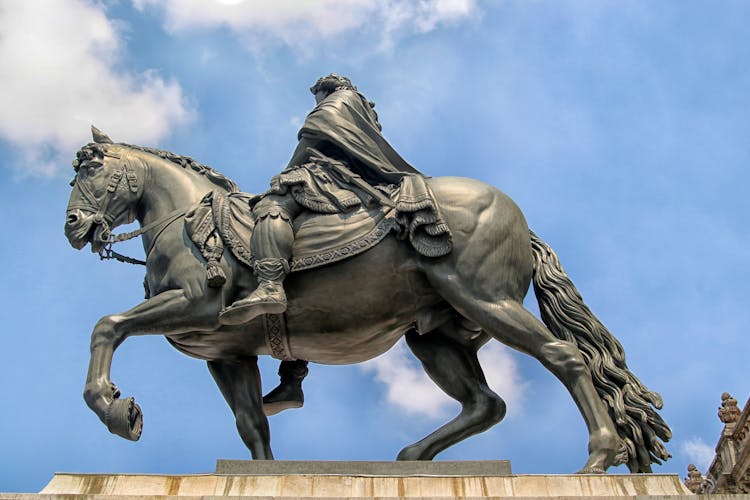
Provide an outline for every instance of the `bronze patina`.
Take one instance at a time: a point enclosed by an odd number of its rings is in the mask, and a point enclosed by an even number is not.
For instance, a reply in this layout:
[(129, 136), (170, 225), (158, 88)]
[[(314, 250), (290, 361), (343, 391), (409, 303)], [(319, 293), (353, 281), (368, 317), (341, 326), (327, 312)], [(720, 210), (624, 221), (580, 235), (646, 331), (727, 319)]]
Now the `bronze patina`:
[[(143, 413), (132, 397), (124, 398), (109, 378), (114, 349), (132, 335), (164, 335), (179, 351), (204, 360), (236, 417), (239, 433), (255, 459), (273, 459), (257, 364), (258, 355), (272, 355), (288, 364), (281, 387), (300, 383), (306, 372), (306, 361), (328, 364), (360, 363), (384, 353), (402, 336), (437, 385), (463, 406), (459, 416), (397, 454), (401, 460), (430, 460), (446, 448), (501, 421), (505, 413), (505, 402), (487, 386), (476, 351), (492, 338), (536, 358), (565, 385), (587, 424), (589, 457), (580, 472), (599, 473), (623, 462), (634, 472), (651, 472), (651, 465), (670, 457), (663, 444), (672, 434), (656, 410), (662, 407), (660, 395), (647, 389), (627, 367), (622, 346), (585, 305), (551, 248), (529, 230), (520, 209), (502, 191), (478, 181), (459, 177), (426, 178), (399, 157), (382, 138), (373, 107), (350, 83), (321, 94), (313, 87), (318, 103), (300, 132), (300, 142), (287, 169), (273, 180), (270, 192), (258, 196), (244, 195), (230, 179), (190, 158), (155, 149), (116, 143), (100, 132), (78, 152), (65, 229), (70, 244), (79, 250), (90, 243), (93, 252), (108, 253), (112, 242), (140, 235), (145, 251), (147, 299), (126, 312), (104, 316), (94, 327), (84, 399), (111, 432), (134, 441), (140, 437)], [(339, 112), (368, 114), (352, 135), (340, 128)], [(542, 322), (523, 307), (523, 299), (533, 281)], [(120, 237), (110, 234), (114, 227), (137, 220), (142, 230)], [(252, 294), (250, 314), (225, 314)], [(290, 399), (280, 390), (266, 401), (266, 412)], [(255, 292), (271, 283), (270, 302)], [(316, 115), (329, 113), (321, 123), (315, 124)], [(359, 120), (353, 113), (343, 123)]]

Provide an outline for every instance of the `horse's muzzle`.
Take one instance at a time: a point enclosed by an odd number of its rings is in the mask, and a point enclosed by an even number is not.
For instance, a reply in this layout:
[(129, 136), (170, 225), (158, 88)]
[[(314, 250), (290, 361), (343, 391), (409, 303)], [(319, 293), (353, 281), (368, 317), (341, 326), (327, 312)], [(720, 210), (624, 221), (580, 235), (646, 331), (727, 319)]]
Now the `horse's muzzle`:
[(79, 250), (92, 240), (92, 234), (94, 226), (93, 222), (94, 216), (90, 214), (86, 214), (79, 209), (68, 210), (66, 215), (65, 234), (69, 242), (75, 249)]

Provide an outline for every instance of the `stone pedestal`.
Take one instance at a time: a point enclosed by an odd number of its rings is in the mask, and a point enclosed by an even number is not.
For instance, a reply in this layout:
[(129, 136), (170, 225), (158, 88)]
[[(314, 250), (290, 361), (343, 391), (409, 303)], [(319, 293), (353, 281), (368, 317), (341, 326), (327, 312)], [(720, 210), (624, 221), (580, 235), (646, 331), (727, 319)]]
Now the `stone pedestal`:
[(112, 498), (123, 500), (149, 498), (172, 499), (251, 498), (278, 499), (305, 498), (467, 498), (579, 498), (583, 497), (606, 498), (697, 498), (686, 489), (677, 475), (652, 474), (632, 475), (512, 475), (508, 461), (453, 462), (352, 462), (218, 461), (217, 473), (180, 475), (115, 474), (85, 474), (57, 473), (39, 494), (0, 494), (0, 498), (11, 500), (54, 499), (74, 497), (93, 500)]

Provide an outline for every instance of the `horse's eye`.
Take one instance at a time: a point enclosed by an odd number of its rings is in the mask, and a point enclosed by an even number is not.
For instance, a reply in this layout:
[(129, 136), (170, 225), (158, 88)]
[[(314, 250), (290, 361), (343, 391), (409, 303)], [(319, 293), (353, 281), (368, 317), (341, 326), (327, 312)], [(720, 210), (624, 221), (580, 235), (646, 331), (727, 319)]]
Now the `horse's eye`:
[(83, 177), (95, 176), (102, 164), (98, 162), (93, 161), (89, 161), (84, 163), (79, 167), (78, 176), (85, 176)]

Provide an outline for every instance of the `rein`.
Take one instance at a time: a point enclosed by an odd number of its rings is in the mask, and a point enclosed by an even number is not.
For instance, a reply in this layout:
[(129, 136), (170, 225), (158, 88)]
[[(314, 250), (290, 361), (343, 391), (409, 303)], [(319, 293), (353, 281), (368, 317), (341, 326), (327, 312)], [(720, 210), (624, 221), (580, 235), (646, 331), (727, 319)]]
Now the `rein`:
[(179, 218), (185, 215), (187, 209), (178, 209), (163, 217), (137, 230), (131, 232), (114, 235), (110, 235), (105, 245), (99, 251), (100, 260), (106, 260), (113, 259), (121, 262), (138, 265), (146, 265), (145, 261), (126, 256), (115, 251), (111, 248), (114, 244), (132, 239), (140, 236), (160, 226), (159, 230), (150, 244), (146, 252), (147, 258), (154, 246), (158, 238), (165, 229)]

